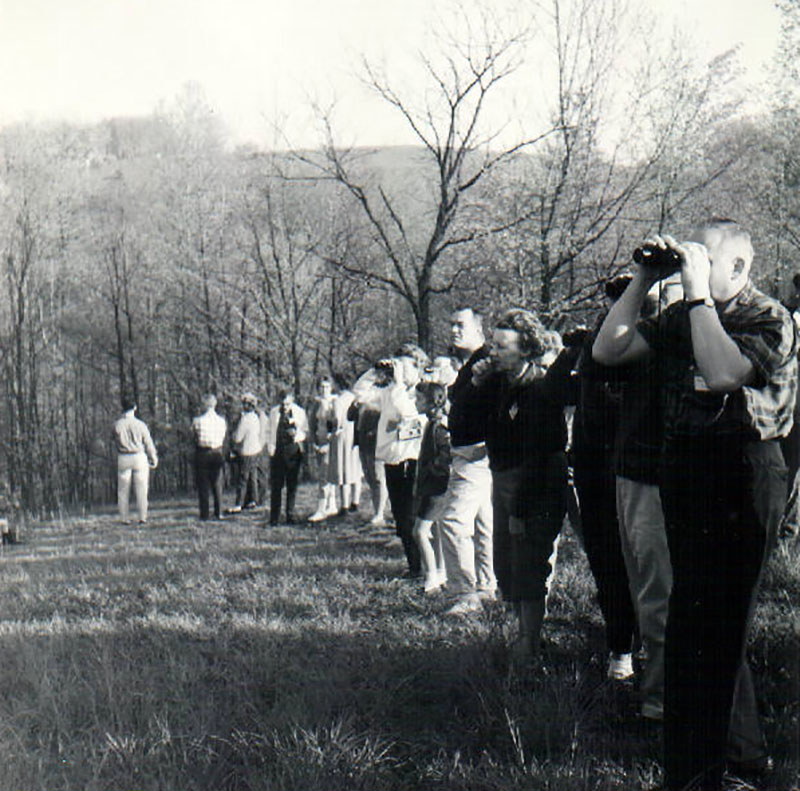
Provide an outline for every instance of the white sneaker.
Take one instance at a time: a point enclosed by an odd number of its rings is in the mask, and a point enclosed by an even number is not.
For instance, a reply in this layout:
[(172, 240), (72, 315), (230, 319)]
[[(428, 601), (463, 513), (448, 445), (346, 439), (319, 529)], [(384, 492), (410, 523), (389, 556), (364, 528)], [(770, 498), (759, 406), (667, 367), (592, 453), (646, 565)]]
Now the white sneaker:
[(386, 527), (387, 523), (381, 515), (376, 515), (371, 518), (368, 524), (374, 527)]
[(444, 612), (445, 616), (458, 616), (465, 615), (481, 611), (483, 606), (480, 598), (475, 593), (471, 593), (459, 597), (453, 605)]
[(610, 654), (607, 676), (610, 679), (622, 681), (629, 679), (634, 675), (634, 671), (631, 653), (626, 653), (620, 654), (612, 652)]
[(426, 577), (423, 586), (423, 592), (427, 595), (432, 594), (440, 590), (443, 584), (436, 573)]
[(314, 523), (322, 521), (326, 519), (328, 515), (326, 512), (318, 510), (308, 518), (308, 521)]

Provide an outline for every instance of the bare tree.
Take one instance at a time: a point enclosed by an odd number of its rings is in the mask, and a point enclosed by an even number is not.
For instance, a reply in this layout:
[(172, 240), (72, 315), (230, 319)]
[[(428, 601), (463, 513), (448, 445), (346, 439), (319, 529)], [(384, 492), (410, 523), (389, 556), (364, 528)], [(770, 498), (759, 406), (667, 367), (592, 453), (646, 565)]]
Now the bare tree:
[(520, 217), (505, 217), (491, 224), (471, 201), (492, 172), (548, 135), (549, 131), (503, 144), (499, 143), (506, 121), (491, 114), (490, 100), (521, 66), (528, 31), (504, 29), (504, 22), (482, 6), (475, 22), (460, 32), (454, 22), (445, 22), (437, 52), (418, 54), (422, 80), (413, 88), (403, 90), (380, 68), (365, 58), (362, 63), (364, 80), (378, 98), (393, 108), (421, 145), (432, 187), (405, 194), (382, 179), (372, 180), (359, 167), (365, 152), (338, 147), (330, 113), (321, 113), (325, 139), (321, 156), (295, 151), (295, 158), (319, 178), (337, 182), (361, 210), (373, 246), (357, 259), (328, 254), (328, 263), (342, 272), (399, 296), (413, 314), (419, 342), (426, 348), (431, 344), (431, 300), (437, 295), (451, 293), (470, 265), (456, 251), (475, 241), (519, 224)]

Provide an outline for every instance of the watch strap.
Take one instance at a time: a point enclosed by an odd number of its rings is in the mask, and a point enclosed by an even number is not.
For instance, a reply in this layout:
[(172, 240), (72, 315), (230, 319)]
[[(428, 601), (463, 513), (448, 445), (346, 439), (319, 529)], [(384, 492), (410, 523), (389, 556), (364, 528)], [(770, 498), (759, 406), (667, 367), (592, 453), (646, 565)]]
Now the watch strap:
[(703, 305), (710, 307), (714, 307), (713, 301), (708, 297), (700, 298), (686, 301), (686, 305), (688, 310), (698, 306)]

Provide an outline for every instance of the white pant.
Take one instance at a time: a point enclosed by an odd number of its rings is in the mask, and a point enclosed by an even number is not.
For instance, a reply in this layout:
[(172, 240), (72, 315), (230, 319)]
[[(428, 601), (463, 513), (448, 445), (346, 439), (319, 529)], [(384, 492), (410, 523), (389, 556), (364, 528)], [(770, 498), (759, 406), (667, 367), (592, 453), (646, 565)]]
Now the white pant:
[(484, 448), (482, 454), (475, 452), (480, 446), (469, 446), (465, 448), (453, 448), (449, 484), (444, 497), (446, 504), (441, 522), (442, 546), (447, 578), (447, 591), (454, 595), (463, 595), (477, 590), (494, 591), (497, 585), (493, 568), (493, 535), (492, 480), (488, 459)]
[(120, 517), (124, 519), (128, 518), (130, 489), (132, 480), (137, 507), (139, 520), (147, 520), (148, 505), (149, 467), (146, 453), (118, 454), (118, 508)]

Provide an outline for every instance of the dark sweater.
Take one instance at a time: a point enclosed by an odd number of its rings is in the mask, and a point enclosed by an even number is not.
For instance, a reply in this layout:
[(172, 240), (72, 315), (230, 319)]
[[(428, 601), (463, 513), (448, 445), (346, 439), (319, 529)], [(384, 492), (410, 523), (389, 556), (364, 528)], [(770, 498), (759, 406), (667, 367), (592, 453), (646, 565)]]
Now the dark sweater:
[(461, 368), (454, 383), (449, 390), (449, 399), (451, 403), (448, 419), (451, 445), (455, 447), (470, 445), (486, 441), (488, 420), (493, 404), (491, 388), (475, 386), (472, 382), (472, 370), (475, 364), (488, 356), (488, 346), (484, 344), (481, 348), (475, 351)]
[(523, 486), (519, 505), (521, 513), (525, 513), (527, 508), (542, 490), (549, 459), (554, 454), (564, 452), (567, 438), (566, 423), (554, 380), (549, 375), (537, 377), (532, 366), (521, 379), (511, 382), (503, 375), (494, 374), (492, 378), (496, 396), (487, 427), (487, 442), (491, 470), (498, 472), (519, 467), (523, 468)]

